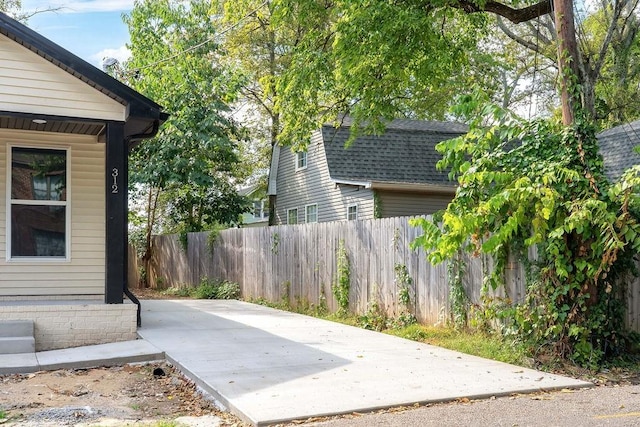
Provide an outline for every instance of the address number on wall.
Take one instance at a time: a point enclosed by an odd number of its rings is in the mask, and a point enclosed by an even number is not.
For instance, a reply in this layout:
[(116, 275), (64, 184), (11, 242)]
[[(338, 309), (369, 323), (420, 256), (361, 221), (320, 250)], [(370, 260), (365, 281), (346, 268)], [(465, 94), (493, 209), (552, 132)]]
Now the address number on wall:
[(113, 194), (117, 194), (119, 192), (118, 179), (119, 172), (117, 168), (113, 168), (112, 171), (112, 175), (111, 173), (113, 180), (111, 187), (111, 191)]

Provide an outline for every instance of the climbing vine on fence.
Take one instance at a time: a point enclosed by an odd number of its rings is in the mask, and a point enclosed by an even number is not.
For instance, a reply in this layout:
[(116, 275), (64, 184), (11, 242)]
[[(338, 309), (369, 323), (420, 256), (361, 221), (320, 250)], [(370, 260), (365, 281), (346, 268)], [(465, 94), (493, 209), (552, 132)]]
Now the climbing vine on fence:
[(468, 135), (440, 143), (437, 148), (444, 156), (438, 165), (458, 181), (459, 188), (451, 205), (432, 220), (417, 219), (413, 222), (422, 226), (425, 233), (414, 242), (428, 251), (430, 260), (435, 263), (451, 259), (460, 248), (477, 255), (484, 253), (493, 255), (497, 268), (484, 279), (493, 289), (503, 285), (502, 272), (509, 251), (525, 259), (528, 247), (537, 246), (538, 259), (531, 265), (535, 272), (527, 286), (526, 301), (508, 313), (499, 313), (503, 322), (512, 322), (520, 337), (532, 343), (532, 347), (589, 366), (597, 366), (609, 355), (622, 351), (630, 341), (624, 332), (623, 311), (624, 299), (619, 277), (629, 271), (633, 255), (640, 249), (640, 226), (638, 222), (640, 202), (640, 167), (631, 168), (618, 182), (610, 184), (605, 177), (594, 128), (580, 117), (569, 128), (546, 120), (522, 121), (494, 105), (484, 105), (469, 96), (456, 110), (473, 118)]
[(334, 295), (337, 301), (340, 313), (344, 314), (348, 312), (349, 308), (349, 297), (351, 281), (350, 265), (346, 249), (344, 240), (340, 240), (339, 243), (337, 253), (337, 277), (332, 289)]

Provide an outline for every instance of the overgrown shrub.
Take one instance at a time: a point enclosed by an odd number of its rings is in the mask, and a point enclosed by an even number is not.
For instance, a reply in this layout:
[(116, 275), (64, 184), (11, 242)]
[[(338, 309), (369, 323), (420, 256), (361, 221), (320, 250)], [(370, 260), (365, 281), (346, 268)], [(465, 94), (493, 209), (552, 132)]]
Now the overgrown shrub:
[(192, 290), (191, 297), (198, 299), (238, 299), (240, 296), (240, 288), (239, 284), (224, 280), (220, 280), (203, 277), (199, 285)]
[(418, 219), (412, 223), (423, 226), (425, 233), (414, 242), (428, 251), (433, 264), (450, 259), (461, 249), (476, 255), (490, 254), (496, 268), (485, 277), (486, 285), (494, 289), (504, 285), (504, 270), (509, 253), (526, 261), (528, 248), (536, 246), (538, 257), (532, 264), (533, 273), (527, 285), (526, 300), (514, 311), (511, 307), (490, 314), (498, 319), (508, 314), (521, 338), (530, 342), (532, 347), (589, 367), (599, 366), (607, 356), (623, 352), (630, 342), (624, 326), (624, 284), (621, 279), (629, 275), (632, 258), (640, 248), (640, 166), (628, 171), (619, 182), (612, 184), (605, 178), (594, 127), (577, 115), (574, 125), (565, 127), (548, 120), (523, 121), (494, 105), (483, 105), (473, 98), (467, 98), (457, 112), (474, 116), (468, 135), (440, 143), (436, 148), (444, 155), (438, 166), (449, 169), (451, 177), (458, 181), (458, 190), (454, 199), (433, 221)]

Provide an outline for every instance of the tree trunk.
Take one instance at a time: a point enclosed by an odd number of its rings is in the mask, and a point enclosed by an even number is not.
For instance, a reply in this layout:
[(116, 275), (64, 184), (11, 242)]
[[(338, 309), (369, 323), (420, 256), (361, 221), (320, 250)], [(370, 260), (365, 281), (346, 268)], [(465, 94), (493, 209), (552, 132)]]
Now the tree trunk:
[(554, 12), (554, 16), (558, 38), (558, 57), (562, 112), (563, 125), (571, 125), (574, 121), (574, 114), (580, 100), (576, 98), (575, 84), (576, 85), (582, 82), (577, 81), (580, 75), (578, 71), (578, 53), (574, 21), (573, 6), (573, 0), (553, 0)]

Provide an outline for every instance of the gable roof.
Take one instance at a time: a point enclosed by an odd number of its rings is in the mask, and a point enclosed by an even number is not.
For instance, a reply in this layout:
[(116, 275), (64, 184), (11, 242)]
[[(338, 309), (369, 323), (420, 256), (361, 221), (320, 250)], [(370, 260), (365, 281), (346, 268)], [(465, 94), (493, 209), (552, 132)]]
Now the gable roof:
[[(125, 123), (125, 136), (133, 139), (147, 137), (156, 132), (159, 124), (168, 118), (168, 114), (162, 111), (162, 107), (158, 104), (73, 54), (19, 22), (0, 12), (0, 33), (31, 51), (87, 84), (127, 107), (127, 117)], [(56, 122), (54, 118), (45, 130), (52, 131), (60, 129), (61, 123), (76, 133), (87, 133), (94, 132), (99, 126), (92, 126), (90, 120), (82, 120), (89, 125), (77, 127), (78, 121), (68, 120), (63, 120)], [(12, 112), (0, 111), (0, 117), (3, 121), (2, 126), (23, 129), (30, 125), (29, 114), (12, 114)], [(66, 121), (72, 125), (66, 126)]]
[(450, 181), (446, 173), (436, 170), (436, 164), (443, 156), (434, 149), (437, 143), (463, 135), (469, 130), (466, 125), (455, 122), (421, 121), (416, 120), (394, 120), (388, 124), (384, 133), (380, 135), (361, 135), (347, 148), (345, 144), (349, 137), (350, 129), (349, 121), (338, 128), (326, 124), (320, 131), (325, 148), (330, 177), (337, 183), (363, 185), (367, 187), (406, 189), (433, 186), (455, 187), (455, 182)]
[(604, 163), (604, 170), (607, 177), (613, 181), (617, 180), (625, 170), (632, 166), (640, 163), (640, 155), (633, 148), (640, 145), (640, 120), (629, 123), (621, 125), (604, 131), (597, 135), (600, 153), (603, 157)]

